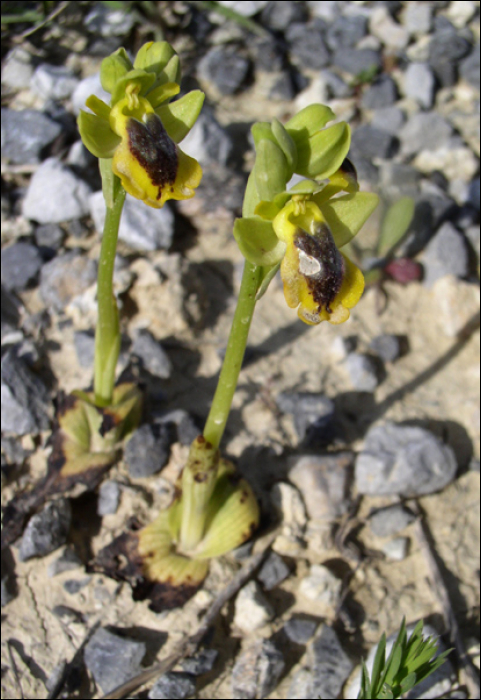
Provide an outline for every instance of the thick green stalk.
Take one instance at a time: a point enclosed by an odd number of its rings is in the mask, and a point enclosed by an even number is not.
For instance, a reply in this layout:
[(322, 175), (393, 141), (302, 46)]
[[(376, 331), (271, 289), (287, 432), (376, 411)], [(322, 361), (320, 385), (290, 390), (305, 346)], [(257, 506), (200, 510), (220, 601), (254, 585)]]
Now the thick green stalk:
[(112, 397), (115, 380), (115, 372), (120, 349), (120, 333), (117, 303), (113, 291), (113, 277), (118, 235), (121, 215), (126, 193), (122, 187), (118, 187), (114, 197), (112, 207), (107, 206), (99, 263), (97, 292), (98, 306), (98, 315), (95, 342), (94, 388), (96, 405), (102, 407), (109, 405), (112, 401)]
[(239, 296), (223, 364), (217, 387), (203, 434), (205, 438), (213, 447), (217, 448), (222, 438), (230, 410), (244, 356), (247, 340), (256, 302), (256, 296), (261, 278), (262, 268), (254, 265), (246, 261)]

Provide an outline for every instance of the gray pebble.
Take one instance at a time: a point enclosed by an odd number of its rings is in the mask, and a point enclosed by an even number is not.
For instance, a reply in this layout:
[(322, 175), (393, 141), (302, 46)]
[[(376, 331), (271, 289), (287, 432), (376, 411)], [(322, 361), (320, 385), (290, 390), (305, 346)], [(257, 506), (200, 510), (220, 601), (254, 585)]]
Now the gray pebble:
[(332, 22), (341, 14), (342, 10), (346, 3), (342, 3), (337, 0), (308, 0), (307, 4), (309, 7), (312, 14), (316, 17), (322, 18), (328, 22)]
[(309, 24), (301, 23), (292, 23), (285, 33), (285, 36), (291, 53), (303, 64), (307, 65), (311, 69), (320, 69), (329, 65), (330, 61), (330, 53), (325, 43), (323, 33), (319, 27), (314, 23)]
[(385, 555), (389, 560), (396, 561), (403, 561), (408, 556), (409, 546), (410, 542), (408, 538), (403, 537), (399, 537), (392, 540), (388, 542), (383, 545), (382, 550)]
[(48, 249), (54, 251), (58, 251), (62, 245), (65, 237), (65, 233), (59, 225), (55, 224), (46, 224), (35, 227), (35, 241), (40, 248)]
[(175, 426), (177, 442), (183, 445), (190, 445), (197, 436), (202, 432), (192, 416), (186, 411), (182, 409), (177, 409), (164, 414), (155, 420), (156, 423), (169, 424)]
[(263, 639), (257, 641), (237, 658), (232, 673), (232, 699), (237, 700), (244, 700), (267, 697), (276, 687), (285, 667), (285, 662), (282, 654), (270, 640)]
[(461, 63), (460, 71), (461, 77), (474, 87), (479, 89), (480, 81), (480, 45), (479, 42), (473, 49), (469, 56)]
[[(175, 221), (173, 212), (168, 204), (160, 209), (156, 209), (146, 206), (144, 202), (127, 195), (119, 228), (119, 239), (135, 251), (152, 251), (162, 249), (169, 249), (172, 243)], [(105, 203), (102, 192), (99, 191), (90, 196), (89, 203), (89, 208), (97, 233), (102, 234), (105, 218)]]
[(16, 348), (11, 348), (4, 355), (1, 361), (1, 414), (2, 432), (18, 436), (32, 433), (36, 434), (48, 428), (50, 423), (49, 416), (51, 404), (47, 388), (39, 377), (30, 370), (24, 361), (17, 357)]
[(365, 92), (362, 99), (362, 106), (366, 109), (378, 109), (393, 106), (398, 97), (397, 88), (396, 84), (392, 78), (384, 74), (375, 80)]
[(318, 622), (311, 620), (293, 617), (284, 625), (283, 629), (288, 638), (293, 642), (300, 645), (306, 644), (314, 635), (318, 626)]
[(166, 464), (169, 458), (171, 439), (171, 432), (167, 425), (144, 425), (135, 431), (127, 443), (124, 452), (124, 458), (128, 466), (130, 476), (134, 478), (141, 478), (150, 476), (159, 472)]
[(352, 474), (352, 468), (354, 456), (352, 452), (343, 452), (330, 455), (316, 455), (296, 456), (292, 457), (289, 463), (289, 480), (300, 490), (310, 518), (334, 521), (346, 512), (349, 504), (349, 486)]
[(76, 331), (74, 334), (74, 345), (78, 361), (81, 367), (92, 367), (94, 362), (95, 354), (95, 335), (93, 331), (87, 330), (89, 331)]
[[(480, 212), (480, 177), (478, 176), (470, 183), (469, 198), (469, 203), (475, 208), (478, 213)], [(479, 226), (478, 231), (479, 233)]]
[(24, 532), (19, 549), (19, 557), (22, 562), (35, 557), (42, 557), (52, 552), (66, 542), (71, 522), (71, 507), (68, 499), (58, 499), (47, 504), (43, 510), (31, 517)]
[(326, 34), (326, 38), (330, 49), (334, 51), (342, 47), (354, 47), (357, 43), (363, 39), (367, 32), (367, 18), (361, 15), (353, 15), (351, 16), (342, 16), (337, 18), (328, 28)]
[(305, 22), (308, 16), (305, 6), (301, 3), (288, 0), (281, 2), (269, 2), (262, 12), (261, 19), (263, 26), (266, 26), (275, 31), (285, 31), (291, 24), (299, 22)]
[[(3, 62), (1, 74), (1, 80), (2, 84), (14, 90), (20, 90), (29, 88), (34, 69), (31, 64), (32, 58), (29, 52), (25, 50), (22, 46), (16, 46), (7, 54)], [(3, 142), (2, 144), (2, 152), (3, 150)]]
[(285, 70), (274, 82), (271, 87), (269, 94), (269, 97), (274, 100), (280, 100), (291, 101), (296, 95), (296, 91), (294, 86), (294, 82), (290, 73)]
[(375, 110), (371, 123), (373, 127), (383, 130), (395, 136), (401, 128), (405, 122), (405, 116), (403, 111), (399, 107), (391, 106)]
[(432, 16), (433, 8), (427, 3), (421, 2), (423, 3), (406, 3), (404, 14), (404, 24), (406, 28), (411, 34), (418, 35), (426, 35), (430, 32), (432, 25)]
[(335, 631), (327, 625), (323, 625), (315, 638), (309, 651), (314, 687), (319, 697), (326, 698), (335, 698), (339, 697), (342, 687), (353, 669), (353, 664), (343, 649)]
[(19, 111), (6, 108), (1, 108), (1, 132), (2, 158), (13, 163), (26, 164), (35, 164), (40, 162), (46, 151), (60, 135), (62, 131), (61, 125), (42, 112), (34, 110), (23, 110)]
[(174, 672), (170, 672), (160, 677), (148, 694), (148, 698), (154, 700), (181, 700), (195, 696), (196, 686), (195, 677), (188, 673)]
[(22, 291), (35, 282), (43, 263), (42, 258), (36, 246), (20, 241), (2, 250), (1, 261), (1, 271), (2, 283), (8, 291)]
[(370, 392), (374, 392), (380, 383), (379, 369), (376, 364), (373, 358), (367, 355), (360, 353), (353, 353), (346, 359), (346, 368), (349, 374), (353, 388), (359, 391)]
[(417, 197), (419, 190), (419, 184), (421, 180), (421, 173), (409, 164), (386, 161), (380, 165), (381, 179), (383, 190), (391, 200), (395, 200), (402, 196)]
[(124, 37), (129, 34), (136, 21), (132, 13), (125, 12), (121, 9), (111, 9), (107, 6), (100, 4), (93, 7), (84, 20), (86, 29), (92, 34), (96, 35), (100, 34), (103, 37)]
[(83, 565), (82, 561), (73, 548), (67, 546), (57, 559), (48, 566), (48, 576), (53, 577), (60, 574), (80, 567)]
[(193, 676), (201, 676), (211, 672), (219, 655), (218, 651), (214, 649), (203, 649), (193, 656), (186, 658), (181, 661), (181, 665), (184, 672), (192, 675)]
[(42, 266), (40, 281), (40, 295), (47, 308), (60, 312), (75, 298), (87, 290), (97, 280), (97, 266), (95, 262), (87, 257), (82, 251), (70, 250)]
[(21, 305), (17, 298), (11, 293), (7, 291), (2, 282), (1, 289), (1, 339), (3, 344), (5, 338), (17, 330), (20, 320), (20, 309)]
[(376, 536), (383, 537), (389, 537), (399, 533), (403, 530), (415, 520), (415, 515), (409, 510), (400, 504), (391, 506), (375, 511), (369, 518), (369, 523), (372, 531)]
[(264, 590), (269, 591), (273, 590), (275, 588), (290, 575), (290, 569), (285, 562), (282, 557), (275, 552), (271, 552), (265, 561), (257, 575), (258, 580), (262, 583)]
[(399, 336), (390, 334), (384, 334), (374, 338), (370, 344), (370, 350), (384, 361), (382, 362), (390, 363), (395, 362), (401, 355), (402, 350), (401, 343), (401, 339)]
[(435, 112), (428, 112), (426, 113), (417, 113), (410, 117), (399, 133), (402, 145), (402, 151), (403, 155), (408, 156), (416, 155), (424, 150), (430, 150), (435, 151), (442, 144), (446, 143), (452, 133), (452, 128), (444, 118), (439, 114)]
[(285, 57), (278, 41), (270, 36), (254, 37), (249, 44), (253, 53), (256, 71), (261, 71), (271, 73), (282, 71), (285, 65)]
[(51, 223), (58, 223), (84, 217), (89, 211), (89, 199), (91, 191), (89, 186), (56, 158), (48, 158), (40, 166), (32, 177), (23, 202), (22, 212), (25, 217), (42, 224)]
[(64, 590), (71, 595), (76, 595), (84, 588), (89, 584), (91, 580), (90, 576), (80, 579), (70, 579), (64, 582), (63, 585)]
[(280, 393), (276, 400), (277, 406), (282, 412), (292, 414), (296, 431), (299, 439), (304, 446), (314, 447), (325, 446), (333, 441), (334, 433), (335, 406), (332, 400), (321, 394), (303, 392), (299, 393)]
[(239, 629), (245, 634), (249, 634), (259, 629), (267, 624), (274, 616), (275, 612), (269, 601), (264, 595), (258, 583), (252, 580), (247, 583), (240, 591), (237, 596), (235, 602), (235, 612), (233, 625)]
[(239, 91), (247, 77), (250, 66), (249, 60), (243, 56), (239, 54), (238, 50), (224, 47), (214, 47), (200, 60), (197, 66), (197, 74), (200, 80), (204, 81), (208, 84), (214, 85), (219, 92), (223, 95), (231, 95)]
[(141, 331), (136, 338), (132, 346), (131, 353), (140, 359), (144, 368), (151, 374), (162, 379), (169, 379), (172, 372), (172, 364), (167, 354), (162, 347), (159, 341), (154, 338), (148, 331)]
[(224, 127), (217, 121), (212, 110), (204, 108), (194, 126), (182, 143), (183, 150), (198, 161), (203, 166), (215, 163), (226, 165), (232, 154), (234, 144), (231, 137)]
[(406, 97), (413, 99), (422, 107), (429, 110), (433, 105), (435, 92), (435, 78), (431, 68), (427, 63), (418, 63), (414, 62), (409, 64), (405, 73), (405, 80), (404, 85)]
[(450, 222), (446, 222), (438, 231), (428, 245), (424, 253), (422, 261), (424, 266), (425, 274), (424, 282), (426, 286), (431, 287), (439, 279), (447, 275), (451, 274), (459, 278), (464, 278), (468, 276), (469, 272), (469, 254), (466, 242), (464, 238)]
[(320, 77), (321, 79), (327, 87), (331, 96), (335, 98), (346, 98), (352, 96), (353, 92), (353, 87), (345, 81), (338, 75), (329, 69), (320, 71)]
[(480, 471), (480, 460), (475, 458), (473, 458), (470, 463), (469, 468), (469, 470), (479, 474)]
[(384, 130), (375, 128), (371, 125), (362, 125), (356, 129), (352, 137), (352, 147), (353, 151), (369, 159), (378, 158), (389, 158), (392, 154), (394, 147), (394, 139), (392, 135)]
[(99, 490), (99, 497), (97, 507), (97, 512), (99, 516), (103, 516), (116, 513), (118, 508), (120, 497), (120, 488), (118, 483), (114, 481), (106, 481), (101, 484)]
[(356, 459), (355, 474), (357, 488), (360, 493), (372, 495), (397, 495), (405, 497), (413, 497), (433, 493), (440, 490), (453, 481), (457, 471), (456, 459), (452, 449), (424, 428), (403, 426), (388, 422), (370, 429), (366, 437), (364, 448)]
[(250, 18), (262, 10), (269, 4), (268, 0), (219, 0), (219, 4), (229, 8), (242, 15)]
[(65, 66), (59, 66), (42, 63), (36, 68), (31, 81), (31, 88), (34, 93), (45, 100), (52, 100), (61, 101), (71, 96), (78, 84), (78, 80), (70, 69)]
[(85, 101), (92, 95), (94, 95), (108, 104), (111, 96), (102, 88), (100, 80), (100, 74), (96, 73), (81, 80), (78, 84), (72, 96), (72, 100), (73, 110), (76, 115), (80, 114), (80, 110), (86, 110)]
[(458, 77), (458, 65), (462, 59), (466, 57), (471, 49), (471, 44), (467, 39), (451, 29), (441, 31), (437, 31), (431, 41), (429, 49), (429, 62), (439, 83), (444, 87), (450, 87), (456, 84)]
[(134, 676), (141, 669), (141, 662), (146, 652), (146, 644), (114, 633), (104, 628), (99, 628), (85, 646), (84, 659), (88, 670), (93, 676), (96, 683), (104, 693), (108, 693)]
[(9, 479), (13, 477), (18, 470), (22, 467), (28, 454), (18, 439), (1, 436), (1, 455), (2, 461), (1, 465), (2, 473), (2, 481), (4, 477)]
[(334, 54), (332, 61), (334, 65), (352, 75), (358, 75), (363, 72), (375, 68), (380, 69), (382, 65), (380, 52), (373, 49), (366, 49), (347, 48), (343, 49), (338, 49)]
[(286, 696), (289, 700), (319, 700), (320, 696), (315, 691), (313, 687), (313, 676), (310, 668), (302, 668), (294, 674), (288, 693)]

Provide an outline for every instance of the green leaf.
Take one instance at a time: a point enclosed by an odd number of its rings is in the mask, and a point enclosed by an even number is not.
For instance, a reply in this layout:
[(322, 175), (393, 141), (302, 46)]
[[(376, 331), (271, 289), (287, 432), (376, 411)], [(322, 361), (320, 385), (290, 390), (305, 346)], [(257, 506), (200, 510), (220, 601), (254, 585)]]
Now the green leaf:
[(325, 127), (327, 123), (335, 118), (334, 112), (327, 106), (320, 104), (312, 104), (303, 109), (288, 121), (285, 127), (298, 147), (304, 143), (321, 129)]
[(298, 153), (297, 173), (305, 177), (319, 179), (327, 178), (341, 166), (349, 150), (351, 137), (349, 126), (344, 122), (340, 122), (315, 134), (306, 141), (296, 142)]
[(262, 270), (261, 279), (257, 294), (256, 295), (256, 301), (258, 301), (266, 292), (271, 282), (274, 278), (279, 270), (280, 266), (280, 262), (279, 264), (269, 267), (263, 267)]
[(389, 254), (401, 241), (408, 230), (413, 218), (415, 207), (414, 200), (408, 196), (399, 200), (388, 209), (383, 221), (378, 246), (378, 255), (383, 257)]
[(405, 677), (401, 683), (401, 690), (402, 694), (409, 692), (414, 686), (418, 684), (419, 680), (414, 672)]
[(385, 663), (386, 636), (383, 634), (379, 643), (377, 649), (374, 661), (373, 666), (371, 677), (371, 683), (375, 691), (378, 686), (379, 679)]
[(269, 201), (273, 200), (276, 195), (281, 193), (285, 190), (287, 183), (290, 178), (290, 173), (285, 155), (277, 144), (269, 140), (264, 139), (259, 142), (256, 154), (256, 159), (254, 168), (255, 182), (261, 200)]
[(284, 255), (286, 247), (284, 243), (278, 239), (270, 222), (256, 217), (236, 219), (234, 226), (234, 236), (244, 257), (250, 262), (255, 265), (268, 267), (279, 263)]
[(120, 144), (121, 140), (110, 128), (109, 123), (99, 116), (85, 112), (82, 109), (77, 120), (79, 131), (83, 142), (86, 148), (95, 156), (99, 158), (111, 158), (116, 148)]
[(358, 696), (358, 700), (362, 700), (366, 698), (371, 698), (373, 694), (368, 671), (364, 660), (362, 660), (362, 664), (361, 687), (360, 692)]
[(378, 205), (379, 199), (377, 195), (373, 193), (363, 192), (357, 192), (332, 199), (322, 204), (321, 210), (332, 233), (336, 244), (339, 248), (352, 240)]
[(295, 169), (297, 160), (297, 151), (296, 146), (292, 138), (280, 121), (274, 118), (271, 125), (273, 134), (278, 144), (282, 150), (286, 158), (289, 167), (293, 173)]
[(201, 111), (205, 98), (205, 94), (199, 90), (194, 90), (174, 102), (162, 105), (155, 110), (168, 134), (176, 143), (180, 143), (187, 135), (195, 123)]

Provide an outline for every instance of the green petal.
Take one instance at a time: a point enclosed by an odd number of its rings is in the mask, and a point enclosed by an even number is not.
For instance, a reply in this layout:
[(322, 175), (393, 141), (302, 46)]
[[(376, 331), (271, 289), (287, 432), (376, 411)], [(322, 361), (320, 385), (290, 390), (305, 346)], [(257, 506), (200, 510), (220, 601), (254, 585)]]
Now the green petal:
[(293, 186), (289, 191), (289, 195), (296, 194), (311, 195), (320, 189), (319, 183), (314, 180), (302, 180), (302, 181)]
[(102, 118), (108, 121), (110, 116), (111, 108), (102, 100), (95, 95), (91, 95), (86, 101), (86, 105), (93, 113)]
[(280, 262), (285, 252), (286, 245), (277, 238), (273, 228), (271, 222), (256, 217), (236, 219), (234, 226), (234, 236), (244, 257), (254, 265), (265, 266), (275, 265)]
[(126, 88), (129, 83), (139, 84), (140, 88), (140, 95), (145, 95), (155, 82), (156, 76), (152, 73), (141, 70), (134, 69), (118, 80), (113, 91), (112, 96), (111, 104), (114, 105), (126, 96)]
[(180, 91), (180, 86), (174, 82), (166, 82), (155, 88), (148, 93), (146, 97), (154, 109), (177, 95)]
[(301, 146), (298, 145), (298, 162), (296, 172), (305, 177), (320, 179), (325, 179), (340, 168), (349, 150), (351, 137), (349, 126), (344, 122), (340, 122), (317, 133), (308, 140), (303, 142)]
[(325, 127), (328, 122), (335, 118), (335, 114), (329, 107), (319, 104), (313, 104), (305, 108), (288, 121), (285, 127), (288, 132), (298, 147), (304, 143), (321, 129)]
[(199, 90), (194, 90), (172, 103), (162, 105), (155, 110), (168, 134), (176, 143), (180, 143), (187, 135), (195, 123), (201, 111), (205, 97), (205, 94)]
[(175, 54), (173, 47), (167, 41), (161, 42), (148, 42), (141, 47), (136, 56), (134, 63), (134, 68), (146, 71), (152, 73), (159, 74)]
[(379, 202), (379, 198), (375, 193), (357, 192), (329, 200), (323, 203), (321, 207), (322, 212), (333, 235), (336, 245), (340, 248), (351, 240), (356, 235), (377, 206)]
[(174, 55), (167, 64), (162, 72), (159, 76), (159, 80), (167, 82), (175, 82), (180, 84), (181, 80), (181, 66), (179, 57), (176, 55)]
[(277, 119), (272, 119), (272, 132), (278, 144), (282, 150), (286, 158), (289, 168), (294, 172), (297, 160), (297, 150), (294, 141), (285, 128)]
[(278, 194), (285, 191), (286, 186), (291, 177), (291, 172), (288, 166), (285, 155), (277, 144), (269, 140), (262, 139), (257, 147), (255, 167), (254, 166), (255, 182), (261, 200), (270, 201)]
[(276, 144), (277, 144), (276, 138), (274, 137), (270, 123), (266, 122), (257, 122), (251, 127), (251, 132), (253, 137), (256, 150), (262, 140), (269, 140)]
[(80, 134), (85, 147), (95, 156), (99, 158), (111, 158), (116, 148), (120, 144), (121, 140), (111, 129), (109, 123), (99, 116), (85, 112), (81, 110), (77, 121)]
[(123, 46), (102, 61), (100, 73), (100, 78), (103, 89), (110, 93), (112, 93), (118, 80), (122, 78), (127, 73), (133, 69), (132, 64)]

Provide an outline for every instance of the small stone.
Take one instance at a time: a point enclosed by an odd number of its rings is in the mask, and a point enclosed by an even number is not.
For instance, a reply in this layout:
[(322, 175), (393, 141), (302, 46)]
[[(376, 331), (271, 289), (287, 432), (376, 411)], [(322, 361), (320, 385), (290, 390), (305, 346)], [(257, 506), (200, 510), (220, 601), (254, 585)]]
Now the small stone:
[(414, 197), (418, 196), (421, 177), (420, 173), (409, 164), (397, 163), (391, 161), (387, 161), (380, 164), (381, 182), (384, 190), (391, 200), (395, 200), (402, 196), (407, 196)]
[(102, 87), (100, 80), (100, 73), (96, 73), (85, 78), (79, 82), (72, 96), (72, 102), (74, 114), (79, 115), (80, 110), (86, 110), (86, 100), (92, 95), (94, 95), (107, 103), (109, 103), (111, 96)]
[(262, 583), (264, 590), (269, 591), (273, 590), (275, 588), (290, 575), (290, 569), (284, 561), (281, 556), (274, 552), (272, 552), (265, 561), (257, 575), (258, 580)]
[(466, 26), (477, 12), (477, 3), (470, 0), (459, 0), (454, 3), (451, 2), (448, 7), (445, 15), (455, 27), (460, 29)]
[(310, 700), (311, 698), (314, 700), (320, 697), (313, 691), (313, 675), (311, 669), (307, 668), (301, 668), (293, 677), (288, 693), (286, 697), (290, 700)]
[(448, 140), (452, 133), (452, 128), (442, 116), (435, 112), (421, 112), (411, 116), (399, 133), (402, 145), (402, 153), (406, 156), (416, 155), (423, 150), (433, 151)]
[(235, 603), (235, 613), (233, 623), (234, 626), (246, 634), (249, 634), (259, 629), (268, 623), (274, 616), (274, 610), (263, 594), (258, 584), (254, 581), (250, 581), (247, 585), (242, 588), (237, 596)]
[(91, 582), (91, 576), (79, 580), (77, 579), (70, 579), (64, 582), (63, 587), (65, 591), (71, 595), (76, 595), (85, 587)]
[(127, 36), (130, 32), (135, 23), (135, 18), (130, 12), (125, 12), (121, 9), (111, 9), (107, 6), (100, 4), (92, 8), (84, 20), (84, 26), (91, 34), (96, 35), (100, 34), (103, 37), (110, 37), (114, 36), (123, 37)]
[(232, 154), (234, 145), (231, 137), (216, 119), (212, 110), (204, 108), (193, 127), (187, 136), (182, 142), (182, 150), (190, 156), (196, 159), (203, 166), (215, 163), (226, 165)]
[(294, 99), (297, 92), (294, 85), (294, 82), (290, 73), (285, 70), (274, 82), (271, 87), (269, 94), (269, 97), (274, 100), (281, 100), (290, 101)]
[(78, 80), (69, 68), (61, 65), (59, 66), (42, 63), (36, 68), (31, 81), (31, 88), (34, 94), (46, 100), (52, 100), (61, 101), (71, 96), (78, 84)]
[(367, 30), (367, 18), (360, 15), (353, 15), (351, 16), (339, 16), (328, 28), (326, 34), (326, 38), (330, 49), (334, 51), (341, 47), (353, 47), (366, 36)]
[(466, 327), (479, 312), (480, 306), (480, 290), (478, 286), (465, 282), (459, 280), (453, 276), (449, 275), (438, 280), (433, 286), (432, 293), (438, 303), (440, 312), (439, 319), (439, 325), (446, 337), (454, 338), (461, 334)]
[(268, 27), (272, 30), (281, 32), (286, 30), (291, 24), (306, 21), (308, 16), (306, 8), (302, 3), (289, 1), (279, 2), (268, 2), (262, 13), (261, 17), (262, 25)]
[(402, 561), (407, 558), (409, 547), (410, 542), (408, 538), (400, 537), (392, 540), (383, 545), (382, 550), (385, 555), (387, 559), (394, 561)]
[(311, 620), (293, 617), (284, 625), (283, 629), (288, 638), (293, 642), (300, 645), (306, 645), (314, 635), (318, 626), (318, 622)]
[[(175, 219), (172, 211), (167, 204), (159, 210), (146, 206), (144, 202), (127, 195), (119, 229), (119, 239), (135, 251), (152, 251), (162, 249), (168, 250), (172, 243), (174, 233)], [(97, 233), (102, 234), (105, 218), (105, 203), (102, 192), (98, 191), (89, 198), (89, 208)]]
[(353, 93), (353, 86), (347, 83), (337, 74), (325, 68), (318, 76), (327, 89), (329, 95), (333, 98), (339, 98), (341, 99), (351, 97)]
[(285, 57), (278, 41), (272, 36), (254, 37), (250, 43), (254, 56), (255, 70), (268, 73), (274, 73), (282, 71), (285, 65)]
[(19, 548), (19, 557), (22, 562), (35, 557), (42, 557), (52, 552), (66, 542), (71, 522), (71, 509), (69, 499), (58, 499), (47, 504), (43, 510), (31, 517), (24, 532)]
[(16, 332), (20, 321), (20, 303), (16, 297), (5, 289), (2, 282), (1, 289), (1, 340), (3, 344), (5, 338), (9, 335)]
[(202, 431), (192, 416), (186, 411), (182, 409), (177, 409), (164, 414), (155, 420), (156, 423), (169, 424), (175, 427), (176, 435), (176, 441), (183, 445), (189, 446), (193, 441)]
[(480, 459), (478, 458), (473, 458), (470, 463), (469, 467), (469, 471), (471, 471), (475, 473), (480, 473), (481, 464), (480, 463)]
[(40, 166), (32, 177), (23, 201), (22, 212), (25, 217), (42, 224), (63, 222), (82, 217), (89, 213), (89, 198), (91, 191), (89, 186), (56, 158), (48, 158)]
[(399, 336), (390, 334), (384, 334), (374, 338), (370, 344), (370, 350), (379, 357), (386, 363), (392, 363), (399, 359), (402, 353), (401, 339)]
[(171, 432), (167, 425), (144, 425), (135, 431), (127, 443), (124, 452), (124, 458), (129, 470), (130, 476), (134, 478), (142, 478), (150, 476), (157, 473), (166, 465), (169, 458), (171, 441)]
[(23, 447), (19, 440), (2, 436), (1, 439), (1, 457), (2, 461), (1, 465), (2, 473), (2, 484), (4, 476), (8, 479), (12, 478), (19, 469), (24, 463), (27, 457), (28, 453)]
[(334, 434), (335, 407), (332, 400), (321, 394), (302, 392), (304, 393), (280, 393), (275, 401), (280, 410), (293, 415), (295, 428), (299, 439), (304, 446), (315, 447), (324, 446), (332, 442)]
[[(449, 181), (459, 180), (468, 184), (478, 171), (478, 163), (476, 157), (470, 147), (462, 145), (461, 139), (455, 138), (432, 151), (426, 149), (420, 152), (414, 160), (413, 164), (417, 169), (423, 173), (430, 174), (437, 171), (442, 172)], [(452, 181), (449, 186), (452, 187)]]
[[(22, 90), (30, 87), (30, 83), (34, 70), (31, 64), (32, 56), (21, 46), (16, 46), (7, 54), (3, 62), (1, 74), (1, 80), (2, 84), (14, 90)], [(3, 142), (2, 144), (2, 156), (3, 154)]]
[(35, 282), (43, 263), (42, 258), (37, 248), (31, 244), (20, 241), (2, 250), (1, 263), (1, 271), (2, 283), (8, 291), (22, 291)]
[(169, 672), (159, 678), (151, 690), (149, 691), (148, 698), (154, 700), (182, 700), (186, 698), (190, 698), (194, 696), (196, 691), (196, 686), (195, 677), (188, 673), (176, 672)]
[(432, 26), (432, 15), (433, 9), (429, 4), (422, 2), (418, 3), (408, 3), (405, 5), (404, 18), (404, 24), (409, 33), (416, 36), (429, 34)]
[(282, 654), (270, 640), (261, 639), (257, 641), (238, 657), (232, 671), (232, 700), (246, 700), (267, 697), (276, 687), (285, 668), (285, 662)]
[(470, 267), (469, 264), (469, 254), (465, 239), (450, 222), (446, 222), (438, 231), (425, 250), (422, 261), (424, 266), (425, 274), (424, 282), (427, 287), (432, 287), (436, 281), (447, 275), (453, 275), (459, 278), (464, 278), (468, 276)]
[(302, 495), (310, 518), (334, 521), (346, 512), (349, 504), (349, 486), (352, 476), (353, 454), (348, 452), (331, 455), (310, 455), (293, 457), (290, 462), (289, 479), (298, 488)]
[(60, 135), (62, 131), (61, 125), (42, 112), (34, 110), (23, 110), (19, 111), (6, 108), (1, 109), (1, 132), (2, 158), (13, 163), (26, 164), (36, 164), (40, 162), (46, 151)]
[(313, 678), (313, 687), (316, 692), (316, 697), (327, 698), (339, 698), (342, 688), (353, 669), (353, 664), (343, 649), (335, 631), (327, 625), (322, 625), (313, 642), (309, 652), (310, 662)]
[(117, 634), (105, 628), (100, 628), (93, 635), (85, 646), (84, 659), (88, 670), (93, 676), (96, 683), (105, 695), (130, 679), (140, 671), (142, 660), (146, 652), (146, 644)]
[(65, 547), (65, 549), (57, 559), (49, 565), (47, 573), (49, 577), (53, 577), (59, 574), (81, 567), (83, 563), (75, 550), (70, 547)]
[(97, 276), (97, 264), (82, 252), (75, 250), (71, 250), (43, 265), (40, 280), (40, 295), (47, 308), (52, 309), (58, 312), (63, 311), (74, 298), (80, 295), (96, 282)]
[(74, 334), (74, 345), (78, 361), (81, 367), (92, 367), (94, 362), (95, 354), (95, 336), (94, 332), (89, 330), (90, 331), (76, 331)]
[(132, 346), (131, 353), (140, 359), (144, 368), (152, 375), (164, 379), (169, 379), (172, 372), (172, 364), (167, 354), (162, 347), (159, 341), (154, 338), (148, 331), (143, 331), (139, 333)]
[(397, 107), (392, 106), (375, 110), (371, 123), (374, 128), (383, 130), (395, 137), (405, 122), (405, 116), (403, 111)]
[(392, 106), (396, 101), (398, 97), (396, 84), (392, 78), (384, 74), (375, 80), (365, 92), (362, 99), (362, 106), (366, 109), (378, 109)]
[(353, 388), (359, 391), (370, 392), (374, 392), (380, 383), (379, 370), (373, 358), (367, 355), (360, 353), (353, 353), (346, 359), (346, 366)]
[(401, 505), (394, 505), (375, 511), (369, 518), (369, 523), (372, 531), (376, 536), (383, 537), (389, 537), (399, 533), (412, 523), (415, 519), (415, 515), (408, 509)]
[(250, 68), (250, 63), (248, 59), (239, 54), (238, 50), (222, 47), (214, 47), (200, 60), (197, 66), (197, 74), (200, 80), (215, 87), (222, 95), (231, 95), (239, 91), (242, 85), (246, 79)]
[(405, 73), (404, 80), (404, 89), (407, 97), (413, 99), (422, 107), (429, 110), (433, 105), (435, 92), (435, 78), (430, 66), (426, 63), (413, 62), (409, 64)]
[(116, 513), (118, 508), (120, 497), (120, 488), (118, 483), (114, 481), (107, 481), (102, 483), (99, 489), (99, 497), (97, 507), (97, 512), (99, 516), (104, 516)]
[(471, 49), (470, 42), (452, 29), (437, 31), (431, 41), (429, 49), (429, 62), (439, 83), (444, 87), (450, 87), (456, 84), (458, 77), (458, 65), (462, 59), (466, 57)]
[(424, 428), (403, 426), (388, 422), (371, 428), (367, 434), (364, 447), (357, 458), (355, 468), (356, 485), (359, 493), (373, 495), (396, 495), (408, 498), (433, 493), (440, 490), (453, 481), (458, 468), (453, 450)]
[(314, 23), (309, 24), (301, 23), (292, 23), (285, 33), (285, 37), (291, 53), (303, 64), (307, 65), (312, 69), (320, 69), (329, 65), (330, 61), (330, 55), (325, 43), (323, 33), (319, 27)]
[(307, 4), (309, 7), (312, 14), (316, 17), (322, 18), (328, 22), (332, 22), (340, 15), (342, 7), (339, 0), (308, 0)]
[(394, 146), (394, 140), (393, 136), (384, 130), (375, 128), (371, 125), (364, 125), (357, 128), (352, 137), (352, 147), (354, 151), (369, 159), (378, 158), (389, 158), (392, 154)]
[(24, 361), (17, 356), (16, 348), (12, 348), (5, 353), (1, 361), (1, 416), (2, 432), (18, 436), (31, 433), (36, 434), (48, 428), (50, 424), (49, 414), (51, 409), (51, 404), (47, 388), (39, 377), (30, 370)]
[[(480, 178), (479, 176), (472, 180), (470, 185), (469, 198), (469, 203), (475, 208), (478, 213), (480, 212)], [(479, 240), (479, 227), (478, 229), (478, 242)]]
[(473, 49), (469, 56), (461, 62), (460, 73), (462, 78), (475, 88), (479, 89), (480, 79), (480, 45), (479, 42)]
[(350, 354), (355, 351), (357, 344), (357, 339), (353, 336), (344, 337), (337, 335), (332, 343), (330, 350), (332, 359), (337, 362), (341, 362), (345, 360), (348, 356)]
[(35, 240), (39, 248), (47, 249), (49, 251), (57, 252), (61, 247), (65, 238), (65, 234), (61, 227), (56, 224), (46, 224), (35, 227)]
[(302, 579), (299, 586), (299, 593), (307, 599), (316, 603), (316, 605), (320, 605), (327, 610), (331, 610), (335, 609), (339, 601), (342, 585), (342, 581), (335, 576), (327, 567), (320, 565), (312, 565), (310, 571), (309, 575)]
[(389, 11), (386, 7), (378, 7), (373, 10), (370, 19), (370, 33), (379, 39), (386, 46), (393, 51), (400, 52), (406, 48), (409, 42), (409, 33), (405, 27), (397, 23), (392, 17)]
[(187, 673), (197, 677), (210, 673), (214, 666), (219, 654), (218, 650), (212, 649), (203, 649), (193, 656), (183, 659), (181, 662), (182, 669)]
[(231, 9), (240, 14), (247, 17), (251, 17), (253, 16), (262, 10), (269, 4), (268, 0), (219, 0), (219, 4)]

